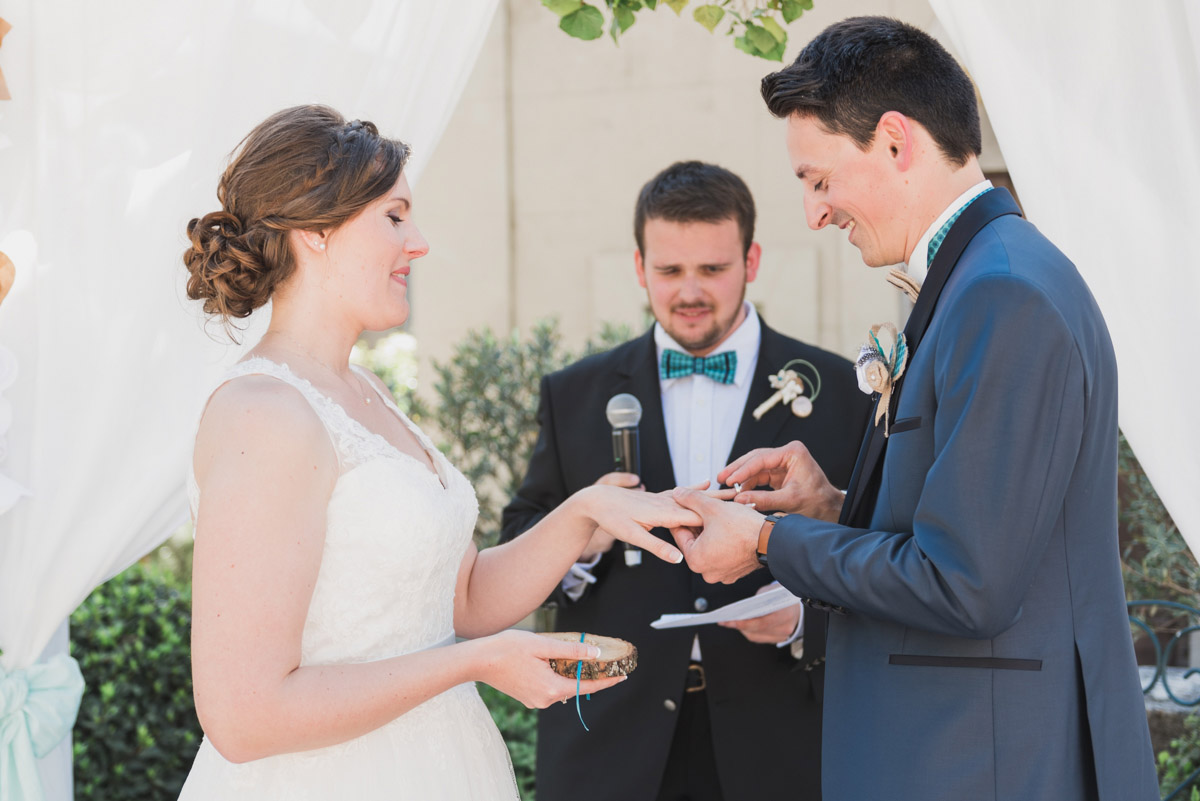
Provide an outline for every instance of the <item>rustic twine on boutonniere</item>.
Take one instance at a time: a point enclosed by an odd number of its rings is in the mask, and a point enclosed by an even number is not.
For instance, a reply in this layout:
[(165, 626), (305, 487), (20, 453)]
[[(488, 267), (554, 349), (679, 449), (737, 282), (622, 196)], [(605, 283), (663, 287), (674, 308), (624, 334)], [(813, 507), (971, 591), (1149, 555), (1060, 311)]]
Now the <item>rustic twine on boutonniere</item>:
[(867, 394), (877, 392), (880, 396), (875, 413), (874, 422), (877, 426), (880, 418), (884, 418), (885, 428), (884, 436), (888, 436), (888, 414), (891, 397), (895, 384), (904, 373), (908, 352), (905, 338), (891, 322), (871, 326), (868, 343), (862, 346), (855, 367), (860, 390)]
[[(790, 406), (792, 412), (796, 417), (806, 418), (813, 412), (813, 403), (819, 394), (821, 386), (820, 374), (816, 367), (804, 359), (793, 359), (785, 364), (778, 372), (768, 377), (769, 385), (777, 391), (754, 410), (751, 414), (757, 421), (768, 411), (780, 402)], [(811, 376), (799, 371), (793, 367), (811, 369)], [(809, 396), (803, 395), (806, 387), (809, 391)]]
[(890, 268), (885, 278), (889, 284), (903, 292), (907, 296), (911, 302), (916, 304), (922, 284), (902, 269), (894, 268)]

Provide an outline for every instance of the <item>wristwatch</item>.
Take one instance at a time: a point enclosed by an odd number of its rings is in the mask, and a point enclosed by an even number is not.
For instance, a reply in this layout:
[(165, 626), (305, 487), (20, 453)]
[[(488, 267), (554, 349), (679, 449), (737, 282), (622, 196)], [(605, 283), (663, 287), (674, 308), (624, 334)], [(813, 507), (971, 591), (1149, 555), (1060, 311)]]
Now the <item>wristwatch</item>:
[(769, 540), (774, 527), (779, 520), (783, 519), (784, 515), (769, 514), (765, 518), (759, 531), (757, 547), (756, 549), (758, 562), (765, 567), (768, 566), (767, 555)]

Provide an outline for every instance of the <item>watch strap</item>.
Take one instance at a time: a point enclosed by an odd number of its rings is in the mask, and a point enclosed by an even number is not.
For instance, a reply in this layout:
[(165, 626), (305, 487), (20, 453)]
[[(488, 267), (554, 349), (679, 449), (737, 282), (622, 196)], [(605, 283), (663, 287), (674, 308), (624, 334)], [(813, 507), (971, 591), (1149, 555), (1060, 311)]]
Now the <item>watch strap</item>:
[(759, 563), (765, 566), (767, 565), (767, 553), (770, 537), (777, 522), (783, 518), (783, 515), (770, 514), (765, 517), (759, 532), (756, 550), (757, 556)]

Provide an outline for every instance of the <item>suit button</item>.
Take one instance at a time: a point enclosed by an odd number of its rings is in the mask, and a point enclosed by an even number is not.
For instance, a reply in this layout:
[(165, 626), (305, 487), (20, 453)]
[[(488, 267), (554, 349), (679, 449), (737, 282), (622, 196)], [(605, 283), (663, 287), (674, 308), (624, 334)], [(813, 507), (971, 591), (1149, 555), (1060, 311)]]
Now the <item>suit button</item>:
[(703, 612), (707, 611), (709, 605), (706, 599), (701, 597), (694, 600), (694, 608), (696, 612)]
[(672, 712), (676, 710), (677, 706), (676, 702), (671, 699), (666, 699), (663, 704), (664, 708), (668, 711)]

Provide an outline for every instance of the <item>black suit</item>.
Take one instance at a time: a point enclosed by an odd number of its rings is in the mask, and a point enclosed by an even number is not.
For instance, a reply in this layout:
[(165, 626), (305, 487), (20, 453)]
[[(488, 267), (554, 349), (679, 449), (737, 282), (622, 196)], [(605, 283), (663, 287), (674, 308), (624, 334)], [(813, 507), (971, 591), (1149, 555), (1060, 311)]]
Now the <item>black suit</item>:
[[(627, 683), (596, 695), (581, 707), (591, 733), (583, 731), (573, 704), (552, 706), (539, 714), (537, 786), (539, 801), (597, 801), (654, 799), (661, 782), (685, 682), (694, 636), (700, 636), (717, 770), (725, 799), (819, 798), (820, 688), (824, 622), (820, 614), (808, 612), (804, 656), (798, 664), (787, 648), (751, 643), (739, 632), (716, 626), (655, 630), (648, 625), (662, 613), (691, 612), (698, 604), (713, 609), (752, 594), (773, 578), (762, 569), (732, 585), (710, 585), (683, 564), (671, 565), (646, 554), (639, 566), (627, 567), (619, 542), (592, 571), (598, 580), (578, 602), (568, 602), (559, 590), (557, 628), (620, 637), (637, 645), (640, 664)], [(644, 413), (640, 426), (641, 477), (649, 492), (676, 486), (664, 424), (653, 330), (641, 337), (542, 378), (539, 436), (525, 480), (503, 514), (502, 539), (507, 540), (526, 530), (566, 498), (612, 470), (611, 431), (604, 405), (615, 393), (629, 392), (641, 401)], [(758, 362), (731, 456), (800, 439), (836, 485), (846, 486), (867, 420), (869, 399), (856, 388), (852, 365), (847, 360), (776, 333), (763, 324)], [(766, 378), (792, 359), (805, 358), (819, 369), (823, 387), (809, 418), (797, 418), (781, 403), (756, 421), (750, 412), (773, 392)]]

